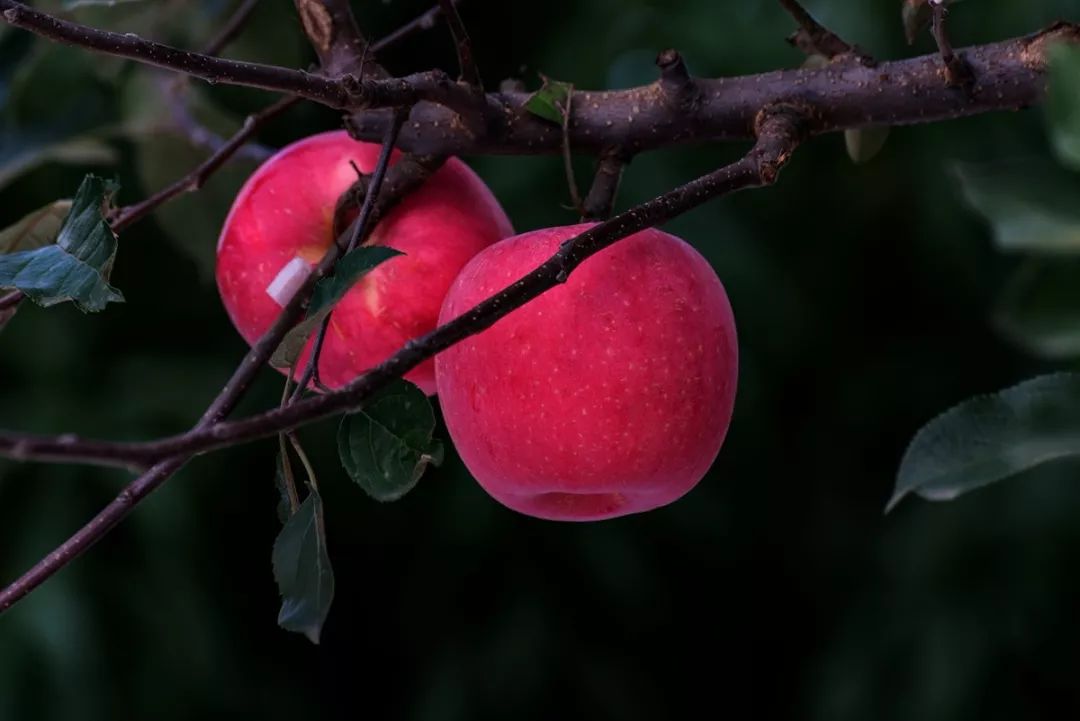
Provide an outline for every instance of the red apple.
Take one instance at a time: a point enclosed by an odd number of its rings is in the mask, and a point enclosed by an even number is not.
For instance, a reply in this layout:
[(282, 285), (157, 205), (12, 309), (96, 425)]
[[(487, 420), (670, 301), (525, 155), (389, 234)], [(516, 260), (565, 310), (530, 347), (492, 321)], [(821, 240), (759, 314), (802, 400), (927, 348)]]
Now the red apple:
[[(390, 246), (405, 253), (386, 262), (360, 280), (335, 307), (319, 361), (320, 380), (330, 387), (340, 387), (402, 347), (407, 341), (434, 328), (444, 295), (461, 267), (480, 250), (513, 232), (507, 217), (485, 184), (462, 162), (452, 157), (421, 186), (387, 214), (375, 229), (368, 243)], [(227, 218), (218, 245), (216, 278), (227, 312), (245, 340), (252, 343), (269, 328), (289, 298), (332, 243), (333, 212), (338, 198), (357, 178), (352, 162), (365, 174), (374, 170), (381, 146), (352, 140), (343, 130), (311, 136), (285, 148), (260, 167), (241, 189)], [(405, 377), (430, 394), (435, 392), (433, 361), (424, 362)], [(310, 353), (310, 341), (298, 365), (298, 375)]]
[[(683, 240), (657, 230), (646, 230), (621, 241), (586, 260), (560, 285), (435, 358), (439, 401), (454, 445), (470, 472), (490, 495), (511, 509), (539, 518), (559, 520), (596, 520), (646, 511), (675, 501), (696, 486), (716, 457), (730, 422), (737, 382), (737, 340), (732, 311), (723, 286), (706, 260)], [(445, 323), (534, 269), (563, 243), (591, 226), (580, 225), (539, 230), (508, 238), (482, 251), (465, 266), (446, 296), (439, 318)]]

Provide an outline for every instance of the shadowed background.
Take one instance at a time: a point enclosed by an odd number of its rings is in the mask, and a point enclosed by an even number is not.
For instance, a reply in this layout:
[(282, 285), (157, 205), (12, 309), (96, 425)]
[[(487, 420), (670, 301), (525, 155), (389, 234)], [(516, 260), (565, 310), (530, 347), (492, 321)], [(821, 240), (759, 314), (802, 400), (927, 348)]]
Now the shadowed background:
[[(1047, 153), (1042, 113), (1030, 111), (894, 130), (882, 154), (864, 167), (850, 164), (840, 136), (821, 137), (800, 150), (777, 186), (711, 203), (664, 227), (698, 247), (713, 262), (731, 296), (740, 332), (741, 373), (734, 425), (710, 475), (684, 500), (653, 513), (596, 524), (557, 524), (518, 516), (486, 497), (453, 455), (398, 504), (378, 505), (350, 482), (337, 464), (333, 422), (312, 426), (302, 436), (320, 471), (338, 593), (319, 647), (275, 627), (278, 599), (268, 560), (276, 531), (273, 441), (198, 458), (98, 546), (0, 619), (0, 720), (359, 717), (430, 720), (578, 717), (657, 720), (719, 713), (743, 718), (979, 720), (1078, 716), (1080, 494), (1075, 465), (1052, 466), (945, 505), (908, 500), (888, 517), (882, 513), (902, 451), (921, 424), (963, 398), (1057, 367), (1025, 355), (998, 332), (993, 318), (1003, 285), (1019, 261), (992, 248), (987, 227), (963, 207), (948, 163)], [(89, 317), (68, 306), (45, 310), (26, 304), (0, 336), (0, 426), (138, 440), (181, 431), (194, 422), (246, 349), (221, 308), (212, 280), (213, 247), (229, 201), (254, 163), (241, 159), (194, 194), (123, 234), (113, 279), (128, 301)], [(203, 156), (175, 126), (165, 75), (0, 30), (0, 227), (75, 189), (88, 168), (119, 178), (122, 202), (137, 200), (183, 173)], [(653, 80), (657, 50), (678, 47), (696, 75), (731, 75), (798, 65), (803, 59), (782, 41), (793, 25), (775, 3), (660, 2), (601, 0), (519, 3), (467, 0), (462, 9), (488, 86), (513, 75), (536, 87), (538, 72), (587, 88), (624, 87)], [(12, 580), (98, 510), (127, 479), (120, 471), (0, 462), (0, 583)], [(574, 222), (560, 160), (545, 158), (466, 158), (495, 191), (519, 231)], [(83, 21), (196, 47), (211, 36), (232, 3), (144, 0), (75, 13)], [(1078, 9), (1068, 0), (982, 0), (957, 6), (950, 21), (957, 46), (1024, 34)], [(818, 19), (882, 59), (931, 51), (928, 33), (912, 51), (904, 45), (898, 2), (808, 2)], [(638, 157), (627, 170), (617, 208), (626, 208), (737, 157), (742, 145), (669, 150)], [(311, 59), (289, 1), (265, 0), (229, 55), (302, 68)], [(268, 95), (199, 83), (195, 113), (201, 123), (226, 135)], [(448, 33), (436, 27), (380, 57), (394, 73), (455, 65)], [(307, 104), (266, 129), (258, 140), (270, 148), (339, 124), (335, 114)], [(370, 36), (386, 33), (427, 7), (424, 2), (353, 3)], [(242, 408), (246, 413), (278, 403), (282, 378), (267, 370)], [(578, 181), (587, 186), (592, 162), (581, 157)]]

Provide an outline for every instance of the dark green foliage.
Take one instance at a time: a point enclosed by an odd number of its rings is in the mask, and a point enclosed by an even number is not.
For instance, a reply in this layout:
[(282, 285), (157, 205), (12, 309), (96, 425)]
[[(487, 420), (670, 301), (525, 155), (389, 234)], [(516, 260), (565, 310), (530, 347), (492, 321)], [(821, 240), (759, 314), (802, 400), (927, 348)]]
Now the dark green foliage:
[(951, 409), (923, 427), (915, 437), (904, 456), (898, 475), (896, 488), (889, 505), (893, 506), (911, 492), (930, 500), (951, 500), (966, 492), (1011, 477), (1045, 463), (1080, 455), (1080, 375), (1063, 373), (1035, 378), (995, 394), (975, 397)]
[[(18, 249), (23, 242), (39, 246), (0, 255), (0, 288), (19, 290), (38, 304), (46, 307), (71, 300), (83, 312), (101, 311), (109, 302), (123, 302), (123, 295), (107, 283), (116, 251), (116, 238), (103, 216), (114, 189), (104, 180), (88, 175), (81, 185), (53, 243), (39, 245), (45, 240), (27, 226), (42, 227), (25, 218), (13, 228), (7, 239), (0, 235), (0, 240), (9, 240)], [(52, 211), (47, 208), (38, 212), (48, 217)]]
[(272, 561), (275, 579), (282, 597), (282, 604), (277, 623), (284, 629), (302, 633), (313, 643), (319, 643), (322, 628), (333, 600), (334, 592), (334, 576), (326, 546), (326, 530), (321, 497), (314, 488), (309, 488), (308, 496), (300, 505), (298, 509), (286, 522), (274, 544)]
[(414, 488), (429, 465), (440, 466), (444, 456), (443, 444), (432, 438), (435, 420), (430, 401), (417, 386), (402, 380), (395, 382), (366, 403), (361, 410), (343, 418), (337, 435), (340, 459), (349, 476), (373, 498), (380, 501), (396, 501)]

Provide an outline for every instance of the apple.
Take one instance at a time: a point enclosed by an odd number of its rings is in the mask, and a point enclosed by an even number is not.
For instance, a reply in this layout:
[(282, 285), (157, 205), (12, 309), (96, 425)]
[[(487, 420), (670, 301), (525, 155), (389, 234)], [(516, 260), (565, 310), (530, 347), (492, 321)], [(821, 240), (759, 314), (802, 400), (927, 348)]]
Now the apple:
[[(434, 328), (445, 293), (461, 268), (477, 252), (513, 232), (507, 216), (483, 181), (461, 161), (452, 157), (419, 188), (405, 198), (378, 223), (367, 243), (390, 246), (405, 253), (389, 260), (361, 279), (334, 308), (319, 362), (319, 379), (329, 387), (340, 387), (400, 349), (409, 340)], [(373, 172), (381, 146), (352, 140), (344, 130), (313, 135), (281, 150), (259, 168), (243, 186), (228, 215), (218, 243), (216, 277), (221, 297), (232, 322), (250, 345), (271, 326), (281, 309), (330, 247), (335, 204), (358, 177), (352, 163), (363, 173)], [(429, 394), (435, 393), (434, 364), (429, 359), (405, 377)], [(310, 340), (297, 365), (298, 376), (306, 364), (312, 344)]]
[[(682, 239), (657, 230), (644, 230), (586, 259), (563, 283), (502, 318), (491, 327), (452, 346), (436, 357), (436, 378), (441, 407), (454, 445), (469, 471), (490, 495), (510, 509), (543, 519), (580, 521), (605, 519), (649, 510), (671, 503), (693, 489), (716, 458), (731, 419), (737, 382), (737, 342), (733, 313), (721, 281), (705, 259)], [(581, 225), (543, 229), (508, 238), (480, 252), (464, 267), (445, 297), (439, 321), (444, 324), (534, 269), (566, 241), (592, 226)]]

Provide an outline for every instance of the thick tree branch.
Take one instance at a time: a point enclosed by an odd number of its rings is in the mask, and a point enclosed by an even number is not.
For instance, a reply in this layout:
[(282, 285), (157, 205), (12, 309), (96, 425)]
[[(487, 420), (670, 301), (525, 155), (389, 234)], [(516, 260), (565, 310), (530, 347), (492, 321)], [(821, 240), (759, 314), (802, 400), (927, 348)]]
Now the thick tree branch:
[[(680, 144), (737, 140), (752, 137), (753, 118), (760, 108), (780, 102), (802, 105), (813, 113), (813, 133), (840, 131), (872, 124), (899, 125), (925, 123), (1001, 110), (1014, 110), (1038, 103), (1044, 95), (1047, 46), (1054, 42), (1080, 42), (1080, 25), (1060, 23), (1033, 35), (1008, 41), (969, 48), (963, 53), (976, 78), (969, 91), (961, 94), (941, 83), (941, 59), (935, 54), (868, 67), (854, 63), (835, 63), (824, 69), (796, 69), (722, 79), (694, 78), (702, 101), (687, 109), (671, 102), (663, 90), (663, 82), (620, 91), (574, 91), (569, 129), (574, 152), (598, 154), (608, 147), (619, 146), (630, 154)], [(476, 134), (462, 128), (451, 111), (426, 102), (416, 105), (401, 135), (398, 147), (418, 153), (453, 154), (531, 154), (560, 152), (563, 129), (524, 110), (529, 92), (489, 93), (489, 105), (497, 107), (484, 133)], [(358, 138), (372, 140), (382, 136), (388, 116), (386, 112), (362, 112), (352, 117), (351, 126)]]
[[(597, 152), (616, 145), (631, 153), (682, 143), (743, 139), (752, 136), (752, 120), (758, 109), (777, 103), (799, 104), (813, 111), (813, 133), (838, 131), (873, 124), (901, 125), (1025, 107), (1041, 100), (1045, 83), (1045, 47), (1052, 41), (1078, 42), (1080, 26), (1062, 22), (1037, 34), (1014, 40), (969, 48), (962, 53), (974, 80), (963, 94), (941, 83), (937, 55), (865, 66), (853, 63), (724, 79), (695, 79), (702, 100), (690, 114), (671, 104), (657, 83), (621, 91), (574, 92), (568, 131), (575, 152)], [(130, 58), (211, 80), (291, 93), (337, 108), (360, 111), (350, 123), (358, 137), (373, 141), (383, 136), (390, 114), (385, 108), (417, 104), (404, 128), (399, 146), (420, 154), (512, 153), (517, 154), (559, 152), (563, 129), (524, 110), (528, 94), (519, 92), (494, 93), (479, 97), (438, 70), (385, 80), (360, 79), (352, 75), (328, 78), (290, 69), (207, 57), (119, 33), (110, 33), (59, 20), (11, 0), (0, 0), (1, 15), (10, 23), (63, 42)]]
[(62, 440), (24, 435), (0, 434), (0, 455), (16, 459), (115, 464), (119, 462), (148, 464), (177, 455), (200, 453), (269, 436), (356, 408), (393, 379), (402, 376), (418, 364), (463, 339), (484, 330), (515, 309), (566, 280), (569, 274), (588, 258), (622, 238), (682, 214), (708, 200), (746, 188), (771, 184), (805, 135), (809, 117), (793, 106), (780, 106), (758, 114), (758, 141), (745, 158), (631, 209), (591, 229), (564, 244), (557, 253), (533, 271), (455, 319), (410, 342), (404, 348), (339, 391), (300, 400), (296, 403), (241, 420), (199, 427), (178, 436), (145, 443), (117, 443), (83, 440), (70, 436)]

